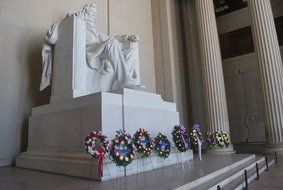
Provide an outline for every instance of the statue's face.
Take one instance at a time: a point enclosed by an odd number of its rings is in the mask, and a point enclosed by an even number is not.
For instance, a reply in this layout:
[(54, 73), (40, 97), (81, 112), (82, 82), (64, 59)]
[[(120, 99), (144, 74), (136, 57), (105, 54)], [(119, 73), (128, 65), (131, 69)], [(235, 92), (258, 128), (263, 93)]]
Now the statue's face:
[(96, 5), (94, 4), (89, 4), (91, 5), (86, 5), (83, 9), (83, 13), (84, 11), (86, 18), (87, 16), (87, 20), (94, 20), (96, 16)]

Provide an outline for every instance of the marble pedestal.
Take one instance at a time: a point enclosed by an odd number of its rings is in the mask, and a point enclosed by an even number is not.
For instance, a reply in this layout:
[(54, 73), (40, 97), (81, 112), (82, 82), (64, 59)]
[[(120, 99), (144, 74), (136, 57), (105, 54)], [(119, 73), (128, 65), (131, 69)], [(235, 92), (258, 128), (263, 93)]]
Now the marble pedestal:
[[(50, 172), (100, 180), (104, 179), (99, 178), (96, 167), (97, 165), (97, 160), (91, 161), (90, 156), (85, 151), (84, 144), (85, 138), (92, 130), (100, 130), (107, 135), (110, 140), (114, 138), (116, 129), (124, 129), (132, 135), (138, 128), (146, 128), (154, 138), (160, 132), (165, 133), (171, 140), (171, 131), (173, 126), (179, 123), (179, 117), (175, 104), (163, 101), (160, 95), (127, 89), (124, 89), (120, 92), (111, 93), (107, 92), (102, 92), (86, 96), (73, 99), (73, 100), (36, 107), (32, 109), (32, 115), (29, 121), (29, 139), (28, 150), (20, 155), (16, 161), (16, 166)], [(106, 160), (104, 166), (106, 169), (106, 162), (112, 178), (116, 177), (117, 171), (115, 164)], [(172, 153), (171, 160), (172, 165), (176, 159)], [(157, 163), (157, 159), (153, 156), (152, 160)], [(92, 164), (92, 175), (90, 177), (90, 170)]]

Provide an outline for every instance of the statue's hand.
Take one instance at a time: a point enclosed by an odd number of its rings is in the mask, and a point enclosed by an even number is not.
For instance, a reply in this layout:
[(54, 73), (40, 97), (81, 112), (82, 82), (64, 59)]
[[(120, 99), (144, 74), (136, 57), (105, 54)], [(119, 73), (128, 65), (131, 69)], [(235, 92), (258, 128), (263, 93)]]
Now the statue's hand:
[(79, 11), (80, 12), (76, 12), (75, 15), (76, 16), (82, 20), (85, 21), (86, 19), (85, 14), (83, 12)]
[(116, 36), (113, 37), (119, 42), (122, 43), (126, 41), (128, 37), (127, 35), (118, 35)]
[(72, 17), (70, 16), (75, 16), (83, 20), (85, 20), (85, 16), (83, 12), (79, 11), (80, 12), (76, 12), (70, 13), (71, 12), (67, 13), (67, 14), (65, 18)]
[(129, 37), (128, 35), (128, 40), (134, 42), (139, 42), (140, 40), (139, 36), (137, 35), (130, 35)]

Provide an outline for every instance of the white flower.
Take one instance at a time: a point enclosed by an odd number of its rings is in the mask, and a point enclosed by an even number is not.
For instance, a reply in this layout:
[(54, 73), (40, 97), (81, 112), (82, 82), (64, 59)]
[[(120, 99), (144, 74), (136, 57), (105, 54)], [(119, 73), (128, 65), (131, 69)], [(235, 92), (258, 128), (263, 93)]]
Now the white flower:
[(128, 157), (125, 157), (125, 161), (129, 161)]
[(122, 155), (118, 158), (121, 160), (125, 159), (124, 158), (124, 156)]
[(131, 153), (130, 157), (133, 159), (134, 157)]

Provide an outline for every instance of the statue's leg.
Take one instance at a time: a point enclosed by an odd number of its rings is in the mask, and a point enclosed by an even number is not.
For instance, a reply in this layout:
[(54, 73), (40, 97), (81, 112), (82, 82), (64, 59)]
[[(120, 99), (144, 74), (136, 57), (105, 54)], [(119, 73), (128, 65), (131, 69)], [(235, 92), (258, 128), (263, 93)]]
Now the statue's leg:
[(119, 88), (123, 87), (125, 84), (130, 83), (131, 79), (130, 75), (129, 77), (129, 72), (127, 68), (126, 67), (126, 63), (122, 53), (118, 42), (114, 39), (112, 39), (107, 45), (104, 50), (103, 53), (103, 54), (107, 56), (107, 57), (110, 61), (115, 73), (115, 75), (117, 78), (117, 83)]
[(134, 49), (135, 50), (131, 49), (127, 49), (122, 52), (126, 65), (127, 70), (128, 70), (130, 75), (132, 78), (136, 78), (136, 76), (134, 76), (134, 72), (138, 62), (139, 62), (138, 51)]

